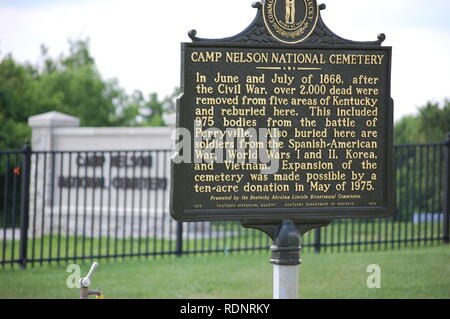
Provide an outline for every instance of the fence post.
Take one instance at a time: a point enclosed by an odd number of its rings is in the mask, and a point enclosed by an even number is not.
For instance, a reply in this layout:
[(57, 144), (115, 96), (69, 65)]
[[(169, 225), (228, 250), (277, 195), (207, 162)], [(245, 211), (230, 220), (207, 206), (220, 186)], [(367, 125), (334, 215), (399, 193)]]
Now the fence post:
[(315, 229), (314, 250), (315, 253), (320, 253), (321, 247), (321, 229), (320, 227)]
[(19, 260), (21, 268), (26, 268), (27, 258), (28, 227), (29, 221), (29, 203), (31, 166), (31, 148), (30, 143), (27, 139), (23, 148), (23, 166), (21, 176), (21, 189), (20, 212), (20, 218), (21, 222), (20, 233), (20, 243)]
[(446, 173), (444, 183), (445, 183), (444, 190), (444, 201), (443, 205), (444, 211), (443, 209), (444, 217), (444, 243), (449, 245), (450, 241), (450, 185), (450, 133), (448, 133), (446, 144), (445, 159)]
[(177, 222), (176, 235), (176, 254), (177, 256), (181, 256), (183, 253), (183, 226), (182, 222)]

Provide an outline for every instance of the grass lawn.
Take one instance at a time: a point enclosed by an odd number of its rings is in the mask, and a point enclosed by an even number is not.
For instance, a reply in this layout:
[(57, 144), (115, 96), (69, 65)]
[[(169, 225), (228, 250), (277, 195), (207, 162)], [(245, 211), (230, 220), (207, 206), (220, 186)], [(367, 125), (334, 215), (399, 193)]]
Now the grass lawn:
[[(117, 261), (100, 260), (100, 266), (94, 276), (92, 288), (100, 287), (107, 298), (272, 298), (272, 265), (268, 264), (269, 252), (257, 253), (216, 254), (201, 256), (192, 256), (121, 260)], [(300, 298), (450, 298), (450, 246), (441, 246), (384, 251), (349, 253), (304, 254), (300, 272)], [(65, 264), (30, 268), (26, 270), (6, 268), (0, 271), (0, 298), (77, 298), (79, 293), (78, 289), (69, 289), (66, 285), (67, 274)], [(366, 267), (371, 264), (378, 264), (381, 268), (381, 289), (369, 289), (366, 285), (367, 276)], [(87, 271), (90, 264), (80, 264), (84, 275)]]

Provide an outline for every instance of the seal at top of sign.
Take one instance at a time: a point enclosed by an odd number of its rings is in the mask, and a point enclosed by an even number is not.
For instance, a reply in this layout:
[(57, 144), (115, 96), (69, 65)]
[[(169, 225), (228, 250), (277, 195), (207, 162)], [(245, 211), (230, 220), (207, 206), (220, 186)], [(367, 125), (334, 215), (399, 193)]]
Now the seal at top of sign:
[(266, 28), (272, 36), (281, 42), (291, 44), (300, 43), (310, 36), (314, 30), (318, 20), (319, 12), (316, 0), (265, 0), (263, 6), (263, 15)]

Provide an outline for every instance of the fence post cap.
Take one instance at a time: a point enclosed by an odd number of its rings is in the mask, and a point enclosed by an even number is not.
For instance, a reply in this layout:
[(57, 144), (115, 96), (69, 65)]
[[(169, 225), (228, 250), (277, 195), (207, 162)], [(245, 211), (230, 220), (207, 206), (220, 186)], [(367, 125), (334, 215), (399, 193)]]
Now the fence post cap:
[(28, 122), (29, 127), (78, 127), (80, 124), (80, 120), (76, 117), (55, 111), (37, 115), (29, 117)]

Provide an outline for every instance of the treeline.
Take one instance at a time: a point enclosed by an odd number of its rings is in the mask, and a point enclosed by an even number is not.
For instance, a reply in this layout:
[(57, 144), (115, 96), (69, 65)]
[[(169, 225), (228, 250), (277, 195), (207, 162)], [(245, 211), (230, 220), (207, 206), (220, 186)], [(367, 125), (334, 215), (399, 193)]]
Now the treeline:
[[(443, 176), (446, 170), (445, 153), (445, 147), (438, 145), (413, 146), (401, 146), (396, 148), (396, 155), (397, 209), (400, 214), (395, 215), (398, 221), (412, 221), (414, 214), (428, 213), (422, 217), (422, 221), (430, 222), (432, 218), (442, 218), (435, 214), (442, 212), (442, 201), (444, 197)], [(417, 115), (405, 116), (396, 123), (394, 128), (396, 144), (412, 144), (432, 142), (442, 142), (447, 139), (447, 134), (450, 130), (450, 101), (445, 99), (442, 103), (430, 102), (418, 109)]]
[(82, 126), (164, 126), (163, 113), (174, 112), (174, 99), (179, 93), (176, 88), (172, 95), (159, 100), (157, 93), (145, 95), (137, 89), (131, 94), (127, 94), (116, 79), (103, 79), (89, 50), (89, 40), (69, 41), (69, 53), (55, 58), (50, 57), (46, 46), (41, 46), (41, 53), (40, 62), (34, 65), (29, 63), (19, 63), (10, 54), (3, 57), (0, 63), (0, 149), (13, 149), (21, 147), (25, 139), (30, 137), (31, 132), (26, 122), (30, 116), (51, 111), (57, 111), (78, 117)]
[(443, 141), (447, 138), (447, 134), (450, 133), (450, 100), (446, 99), (442, 102), (428, 102), (426, 105), (419, 107), (417, 115), (411, 115), (405, 116), (395, 123), (394, 132), (394, 140), (396, 144), (406, 144), (417, 143), (438, 142)]

